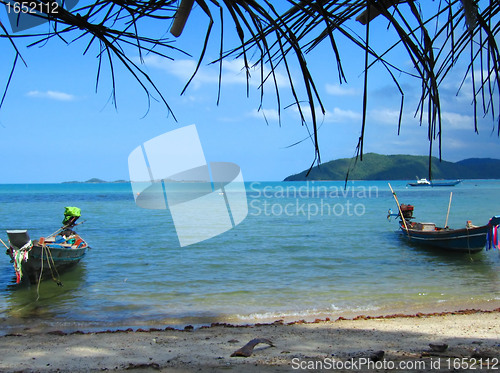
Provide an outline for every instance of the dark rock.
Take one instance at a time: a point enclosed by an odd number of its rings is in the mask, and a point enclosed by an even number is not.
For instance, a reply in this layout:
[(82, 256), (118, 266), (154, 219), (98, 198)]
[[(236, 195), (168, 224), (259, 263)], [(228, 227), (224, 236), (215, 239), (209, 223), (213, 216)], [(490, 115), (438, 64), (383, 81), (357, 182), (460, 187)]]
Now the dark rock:
[(369, 359), (372, 361), (376, 362), (382, 360), (385, 354), (386, 353), (382, 350), (378, 350), (380, 351), (376, 351), (370, 354)]
[(429, 346), (430, 347), (432, 351), (437, 352), (445, 352), (448, 347), (449, 346), (445, 343), (430, 343)]

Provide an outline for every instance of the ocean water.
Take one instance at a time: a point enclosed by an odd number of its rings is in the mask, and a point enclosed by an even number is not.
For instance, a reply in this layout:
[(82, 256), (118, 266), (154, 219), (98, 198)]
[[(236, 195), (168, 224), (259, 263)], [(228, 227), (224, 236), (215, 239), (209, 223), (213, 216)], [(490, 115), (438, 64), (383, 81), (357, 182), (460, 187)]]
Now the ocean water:
[[(7, 243), (6, 229), (28, 229), (32, 238), (48, 235), (60, 226), (65, 206), (81, 207), (83, 223), (76, 228), (92, 248), (76, 268), (60, 276), (64, 287), (59, 287), (50, 279), (39, 285), (16, 284), (13, 267), (7, 255), (0, 255), (0, 334), (19, 327), (56, 327), (68, 329), (202, 325), (214, 322), (250, 323), (281, 319), (301, 319), (320, 316), (333, 318), (363, 314), (379, 315), (395, 312), (414, 312), (431, 310), (491, 307), (500, 307), (500, 250), (483, 251), (478, 254), (457, 255), (410, 245), (397, 232), (397, 222), (386, 218), (388, 209), (398, 210), (386, 181), (350, 181), (344, 190), (344, 182), (247, 182), (248, 217), (233, 229), (211, 239), (184, 247), (180, 246), (170, 213), (166, 210), (149, 210), (136, 207), (130, 184), (50, 184), (0, 185), (0, 237)], [(416, 219), (444, 225), (451, 191), (453, 196), (448, 223), (449, 227), (463, 227), (468, 219), (477, 225), (485, 225), (492, 216), (500, 214), (500, 180), (467, 180), (455, 187), (431, 188), (408, 188), (405, 181), (391, 181), (401, 203), (414, 204)]]

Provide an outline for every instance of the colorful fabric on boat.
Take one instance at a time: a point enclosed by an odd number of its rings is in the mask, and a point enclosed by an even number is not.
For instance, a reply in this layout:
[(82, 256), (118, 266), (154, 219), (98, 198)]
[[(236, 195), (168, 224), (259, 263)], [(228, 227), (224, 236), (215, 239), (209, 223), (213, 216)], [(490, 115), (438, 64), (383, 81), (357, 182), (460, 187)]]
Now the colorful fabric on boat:
[(494, 226), (493, 229), (493, 246), (499, 249), (500, 250), (499, 240), (498, 233), (498, 226)]
[(13, 251), (14, 261), (14, 265), (16, 276), (16, 284), (20, 283), (21, 280), (23, 275), (22, 270), (22, 261), (27, 262), (29, 255), (29, 250), (32, 246), (32, 242), (30, 241), (25, 245), (21, 248), (21, 249)]
[(493, 225), (498, 222), (498, 221), (494, 219), (499, 217), (495, 217), (490, 220), (490, 229), (488, 230), (487, 237), (487, 250), (489, 250), (492, 248), (497, 248), (500, 250), (499, 234), (498, 231), (499, 225)]

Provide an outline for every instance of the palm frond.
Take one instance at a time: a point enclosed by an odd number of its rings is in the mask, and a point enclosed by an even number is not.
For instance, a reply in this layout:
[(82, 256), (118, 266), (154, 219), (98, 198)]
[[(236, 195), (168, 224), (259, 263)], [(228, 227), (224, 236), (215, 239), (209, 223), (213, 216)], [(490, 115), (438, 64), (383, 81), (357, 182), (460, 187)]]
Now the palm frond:
[[(357, 153), (362, 158), (368, 99), (368, 74), (376, 63), (382, 65), (401, 94), (398, 134), (401, 128), (405, 94), (397, 77), (402, 73), (418, 80), (421, 86), (420, 99), (414, 114), (428, 127), (429, 155), (436, 141), (441, 157), (442, 130), (440, 92), (442, 83), (463, 60), (466, 64), (463, 80), (470, 79), (472, 83), (473, 111), (476, 132), (478, 118), (491, 113), (494, 128), (500, 136), (499, 96), (500, 88), (500, 55), (497, 40), (500, 29), (500, 1), (444, 0), (421, 3), (415, 0), (288, 0), (279, 2), (267, 0), (184, 0), (180, 2), (171, 0), (91, 0), (90, 3), (68, 11), (61, 7), (57, 13), (42, 14), (50, 24), (50, 31), (45, 33), (10, 33), (1, 25), (0, 36), (10, 40), (17, 60), (19, 53), (14, 45), (17, 38), (28, 38), (33, 41), (31, 45), (41, 45), (57, 37), (67, 44), (82, 38), (87, 38), (86, 53), (97, 43), (99, 61), (98, 82), (104, 61), (101, 57), (105, 54), (115, 94), (114, 62), (118, 62), (126, 68), (146, 93), (148, 101), (154, 96), (158, 96), (169, 112), (173, 112), (153, 80), (130, 56), (135, 51), (142, 62), (143, 54), (149, 53), (167, 59), (173, 59), (187, 48), (174, 47), (172, 36), (144, 34), (139, 24), (149, 21), (163, 21), (175, 36), (180, 35), (189, 14), (199, 9), (205, 14), (209, 22), (195, 68), (183, 91), (187, 89), (204, 61), (209, 41), (217, 37), (220, 46), (218, 59), (209, 63), (219, 63), (219, 88), (217, 101), (219, 103), (223, 61), (232, 58), (243, 58), (247, 79), (247, 94), (250, 87), (250, 71), (253, 66), (260, 66), (261, 109), (264, 93), (264, 83), (272, 80), (279, 113), (290, 104), (281, 101), (282, 88), (289, 91), (300, 114), (302, 124), (311, 127), (311, 136), (315, 151), (314, 161), (320, 162), (317, 108), (325, 112), (314, 74), (308, 67), (308, 54), (326, 42), (332, 52), (332, 65), (337, 71), (340, 84), (347, 81), (342, 54), (346, 48), (358, 48), (365, 52), (365, 68), (363, 106), (363, 115)], [(397, 40), (376, 51), (372, 41), (382, 30), (382, 23), (387, 26), (387, 32)], [(393, 50), (403, 51), (412, 62), (412, 69), (400, 68), (389, 56)], [(224, 49), (224, 34), (234, 29), (238, 45)], [(279, 87), (276, 75), (281, 68), (285, 71), (289, 84), (287, 88)], [(367, 27), (363, 36), (353, 31), (356, 20)], [(218, 36), (211, 27), (218, 22), (220, 26)], [(293, 65), (299, 69), (299, 76), (292, 73)], [(301, 104), (307, 102), (307, 116)], [(212, 14), (220, 14), (217, 20)], [(225, 26), (229, 22), (235, 28)]]

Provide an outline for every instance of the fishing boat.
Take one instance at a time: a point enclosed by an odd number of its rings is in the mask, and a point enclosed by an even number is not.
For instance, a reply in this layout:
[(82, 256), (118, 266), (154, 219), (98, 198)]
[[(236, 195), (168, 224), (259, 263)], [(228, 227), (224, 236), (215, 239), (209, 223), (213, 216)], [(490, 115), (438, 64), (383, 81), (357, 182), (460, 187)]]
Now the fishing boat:
[(80, 208), (75, 207), (66, 207), (62, 227), (52, 234), (32, 241), (27, 230), (6, 230), (9, 240), (9, 244), (6, 254), (10, 256), (12, 263), (13, 261), (16, 275), (16, 282), (19, 284), (25, 275), (31, 283), (36, 283), (43, 279), (51, 277), (60, 285), (59, 275), (79, 262), (85, 255), (89, 247), (87, 243), (74, 229), (81, 214)]
[(441, 187), (454, 186), (462, 182), (462, 180), (444, 181), (440, 181), (438, 182), (434, 181), (430, 181), (425, 178), (422, 178), (418, 179), (417, 177), (417, 181), (412, 183), (408, 183), (407, 185), (414, 187), (422, 187), (420, 186), (427, 187)]
[[(464, 228), (453, 229), (447, 226), (448, 216), (444, 227), (438, 227), (435, 223), (421, 222), (413, 222), (413, 216), (414, 206), (407, 204), (400, 204), (391, 186), (391, 190), (398, 206), (398, 213), (393, 215), (390, 209), (388, 217), (395, 216), (399, 218), (399, 227), (403, 237), (411, 242), (421, 245), (465, 253), (475, 253), (479, 252), (488, 244), (488, 249), (495, 247), (500, 248), (498, 232), (498, 227), (500, 224), (500, 216), (493, 216), (486, 225), (480, 226), (473, 225), (469, 220)], [(450, 205), (451, 203), (451, 193), (450, 195)]]

